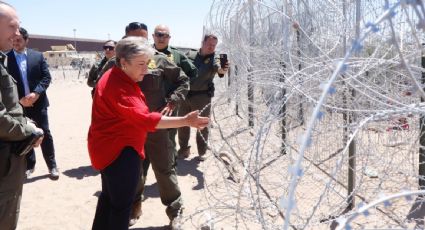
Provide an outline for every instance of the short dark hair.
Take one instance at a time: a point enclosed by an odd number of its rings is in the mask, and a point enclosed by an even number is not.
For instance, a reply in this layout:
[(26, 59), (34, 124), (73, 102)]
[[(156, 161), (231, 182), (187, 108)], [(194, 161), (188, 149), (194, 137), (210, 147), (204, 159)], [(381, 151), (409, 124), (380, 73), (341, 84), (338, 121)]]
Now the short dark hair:
[(137, 22), (131, 22), (133, 23), (129, 23), (126, 27), (125, 30), (125, 34), (127, 34), (131, 31), (137, 30), (140, 29), (148, 31), (147, 25), (143, 23)]
[(203, 43), (204, 42), (211, 38), (215, 40), (218, 40), (217, 36), (213, 34), (205, 34), (203, 39)]
[(27, 30), (22, 27), (21, 28), (20, 26), (19, 31), (22, 36), (24, 40), (28, 40), (29, 36), (28, 32), (27, 31)]

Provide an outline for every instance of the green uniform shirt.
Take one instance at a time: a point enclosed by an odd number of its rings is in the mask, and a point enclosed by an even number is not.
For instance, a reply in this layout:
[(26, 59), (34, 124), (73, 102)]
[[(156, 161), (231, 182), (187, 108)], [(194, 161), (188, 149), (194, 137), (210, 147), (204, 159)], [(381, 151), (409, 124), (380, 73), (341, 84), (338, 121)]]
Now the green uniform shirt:
[(197, 69), (198, 73), (197, 77), (191, 79), (190, 90), (193, 91), (199, 91), (210, 90), (213, 85), (213, 79), (217, 72), (220, 67), (220, 60), (219, 56), (214, 53), (209, 55), (202, 56), (199, 51), (188, 51), (187, 56), (193, 63)]
[(97, 62), (93, 65), (89, 71), (87, 82), (87, 84), (91, 87), (95, 87), (96, 83), (100, 76), (99, 74), (100, 72), (103, 68), (107, 62), (108, 60), (105, 56), (101, 61)]
[(104, 65), (99, 72), (98, 78), (97, 81), (99, 81), (99, 80), (105, 72), (112, 68), (112, 67), (116, 65), (116, 58), (115, 56), (111, 58), (104, 64)]
[(168, 47), (162, 50), (156, 50), (166, 55), (169, 61), (173, 62), (175, 64), (182, 69), (187, 76), (191, 79), (195, 78), (197, 75), (197, 69), (193, 63), (189, 60), (187, 56), (176, 48), (169, 46)]
[[(0, 52), (0, 128), (0, 141), (19, 141), (24, 139), (32, 134), (34, 130), (32, 127), (27, 125), (27, 119), (23, 115), (23, 110), (19, 102), (18, 93), (15, 79), (7, 72), (5, 63), (6, 57), (5, 53)], [(0, 154), (2, 154), (1, 149)]]
[(185, 100), (187, 94), (189, 89), (189, 79), (181, 69), (173, 63), (168, 60), (164, 54), (156, 52), (148, 65), (148, 74), (144, 76), (143, 80), (138, 83), (146, 98), (148, 106), (151, 111), (160, 111), (169, 102), (175, 104)]

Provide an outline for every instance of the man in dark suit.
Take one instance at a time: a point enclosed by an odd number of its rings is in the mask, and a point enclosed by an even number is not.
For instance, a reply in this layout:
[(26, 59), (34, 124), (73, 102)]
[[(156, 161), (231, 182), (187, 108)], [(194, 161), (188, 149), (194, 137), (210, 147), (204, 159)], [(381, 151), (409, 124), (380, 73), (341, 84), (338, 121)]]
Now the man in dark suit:
[[(15, 38), (13, 45), (13, 50), (8, 53), (8, 68), (10, 73), (17, 82), (19, 98), (20, 98), (19, 102), (24, 108), (24, 114), (35, 122), (44, 132), (44, 138), (41, 144), (42, 153), (49, 170), (51, 180), (57, 180), (59, 176), (55, 158), (55, 153), (52, 136), (50, 132), (49, 127), (47, 108), (50, 105), (46, 94), (46, 90), (51, 82), (51, 76), (48, 69), (48, 66), (42, 54), (42, 53), (26, 48), (29, 40), (28, 32), (23, 28), (19, 29), (20, 35)], [(36, 158), (34, 150), (27, 154), (27, 169), (26, 173), (28, 179), (33, 172), (36, 162)]]

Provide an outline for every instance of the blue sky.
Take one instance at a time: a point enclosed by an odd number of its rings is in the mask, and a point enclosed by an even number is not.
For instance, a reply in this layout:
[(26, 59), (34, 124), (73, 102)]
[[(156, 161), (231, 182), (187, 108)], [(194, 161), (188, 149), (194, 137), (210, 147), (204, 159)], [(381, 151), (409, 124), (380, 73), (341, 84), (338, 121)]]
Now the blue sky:
[[(129, 22), (138, 21), (147, 24), (149, 29), (149, 34), (152, 34), (154, 27), (158, 24), (165, 24), (169, 26), (171, 31), (171, 45), (186, 46), (197, 48), (200, 46), (204, 22), (213, 0), (120, 0), (116, 1), (108, 0), (6, 0), (9, 4), (13, 5), (16, 9), (20, 18), (21, 26), (27, 29), (30, 34), (61, 36), (70, 37), (74, 37), (73, 29), (76, 29), (76, 38), (108, 39), (108, 34), (111, 39), (118, 40), (124, 35), (124, 28)], [(151, 35), (149, 38), (152, 41)]]

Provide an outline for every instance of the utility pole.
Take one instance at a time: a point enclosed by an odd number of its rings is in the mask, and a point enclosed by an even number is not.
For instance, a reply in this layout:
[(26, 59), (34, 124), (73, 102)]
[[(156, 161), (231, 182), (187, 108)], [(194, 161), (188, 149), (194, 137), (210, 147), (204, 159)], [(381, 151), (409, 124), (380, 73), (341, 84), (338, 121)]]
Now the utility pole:
[(74, 37), (74, 47), (77, 52), (77, 48), (76, 35), (76, 30), (74, 27), (73, 31)]

